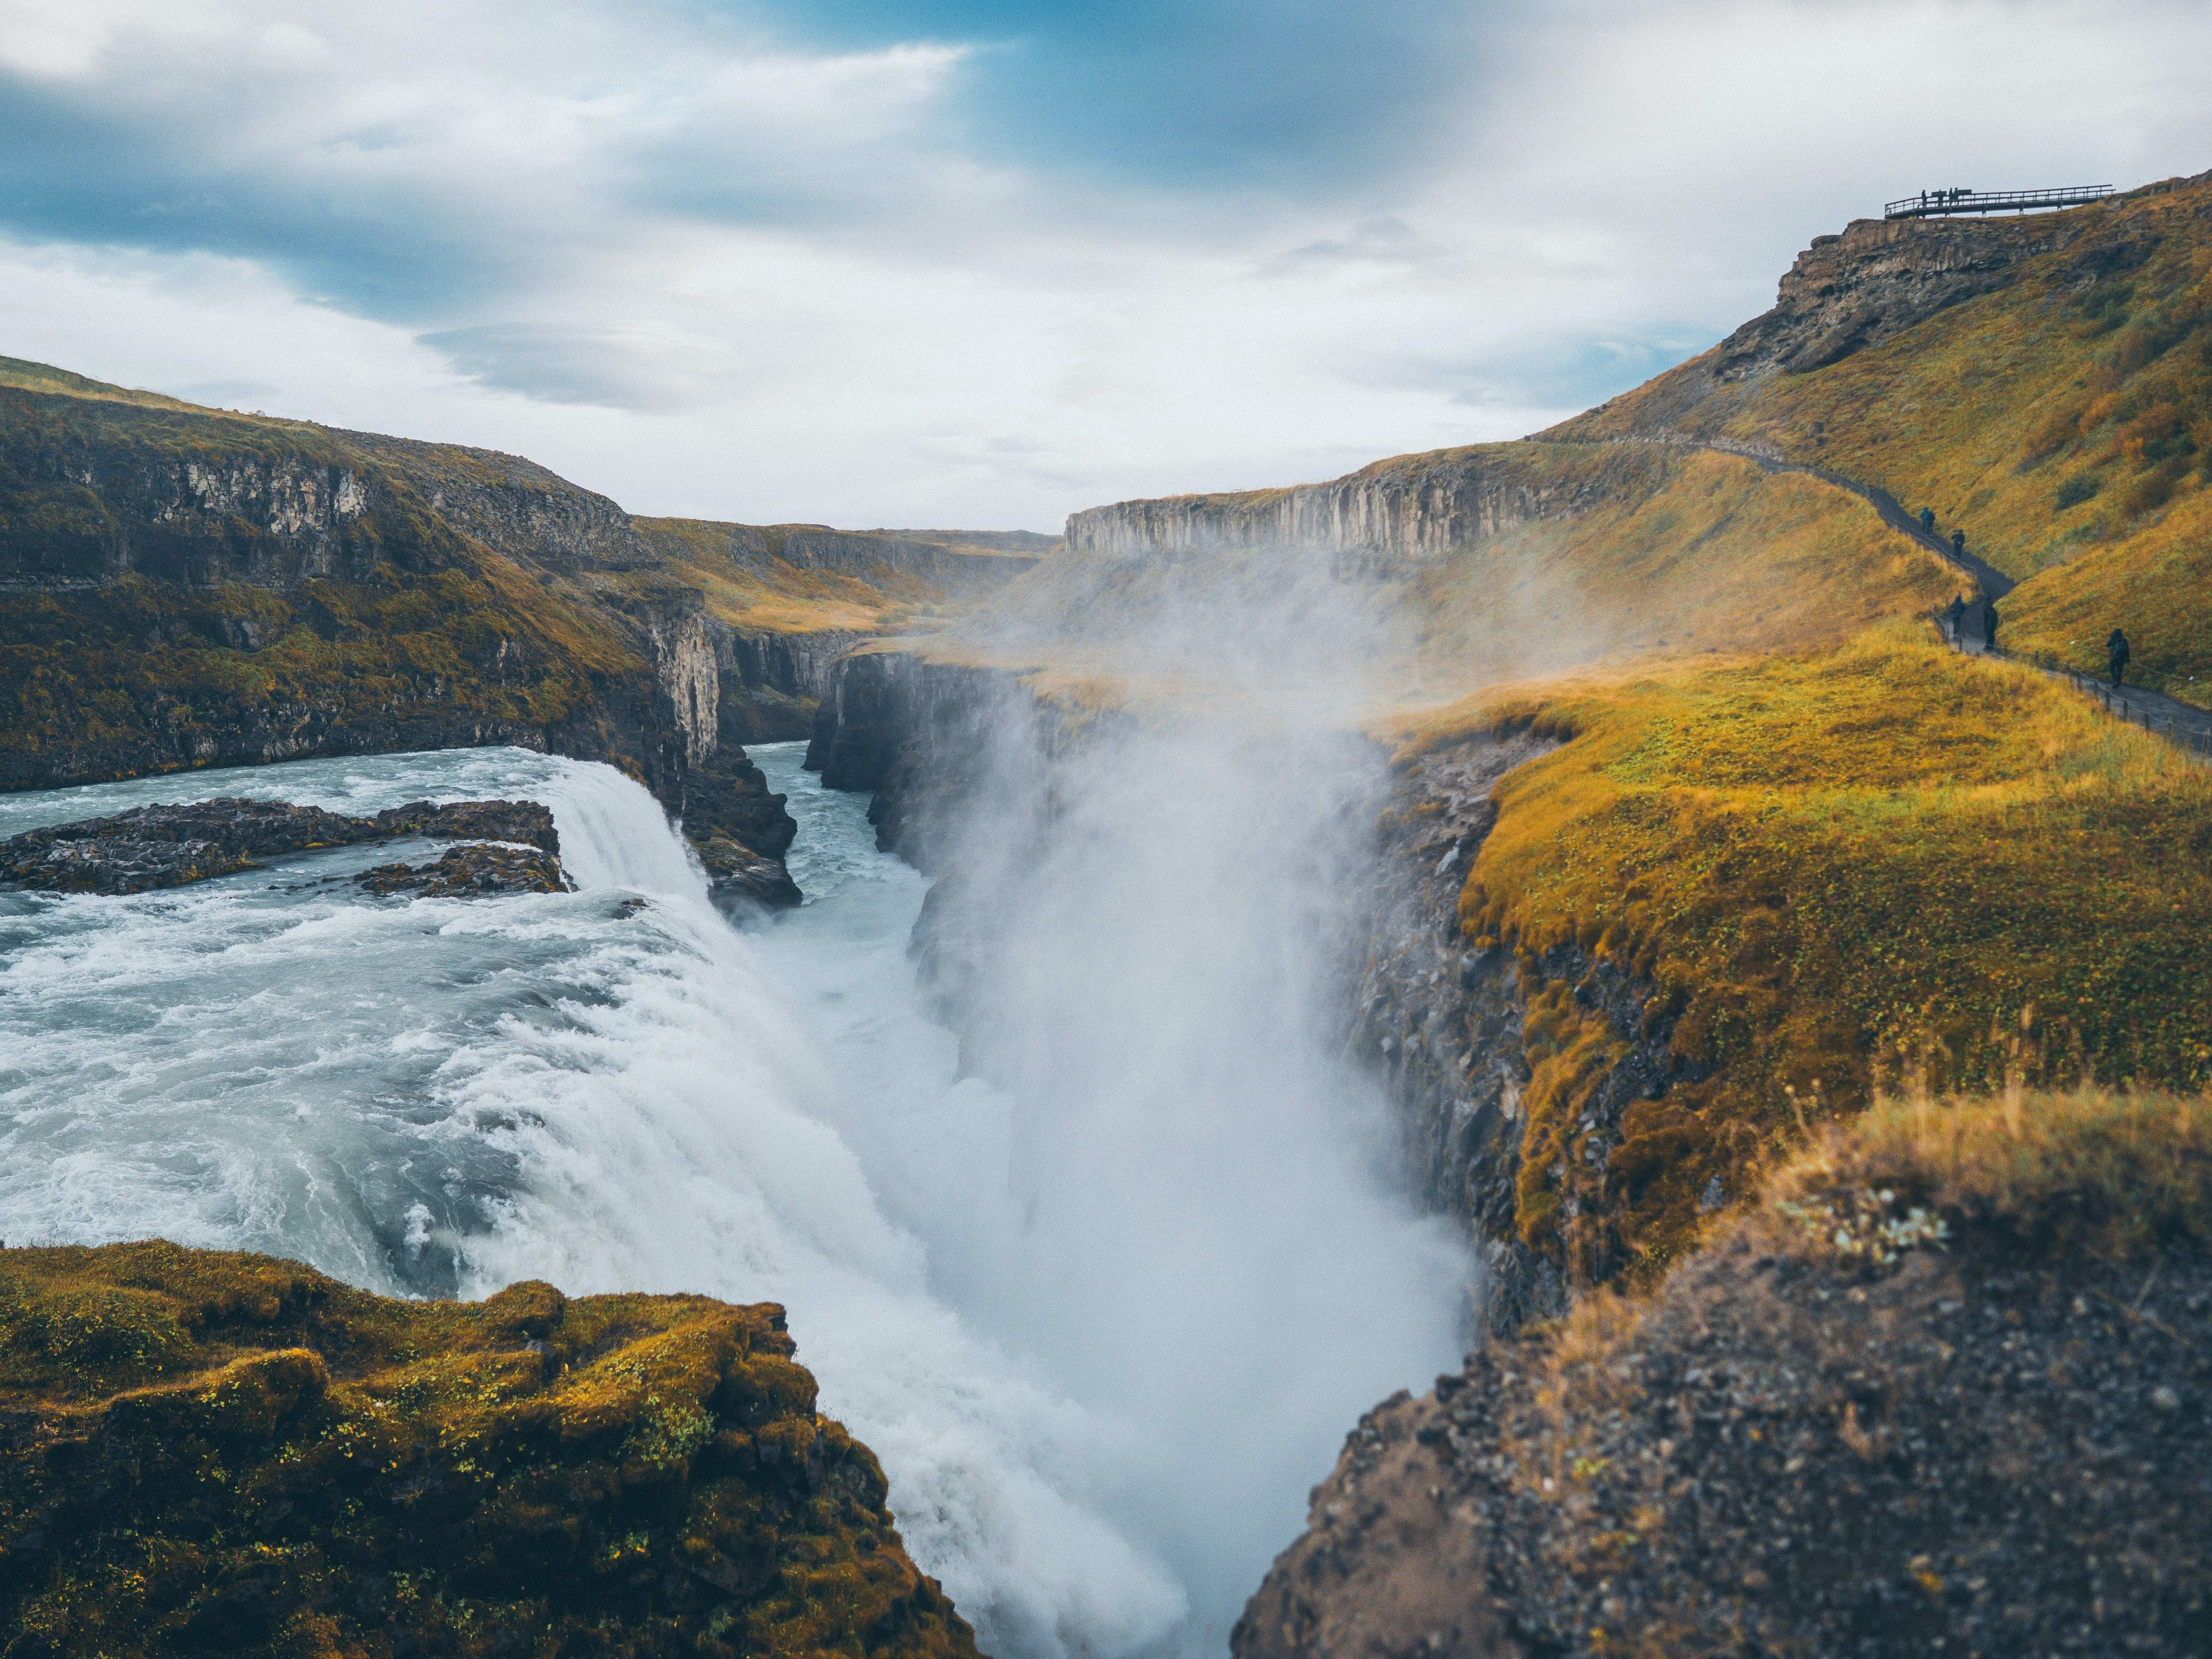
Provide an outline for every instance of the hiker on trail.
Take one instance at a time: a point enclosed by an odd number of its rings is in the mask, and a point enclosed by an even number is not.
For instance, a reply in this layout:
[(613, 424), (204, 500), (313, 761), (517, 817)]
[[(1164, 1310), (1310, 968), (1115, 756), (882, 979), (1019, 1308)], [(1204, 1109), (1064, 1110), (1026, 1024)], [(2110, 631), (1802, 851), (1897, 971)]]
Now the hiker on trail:
[(1963, 556), (1966, 538), (1963, 529), (1954, 529), (1950, 538), (1954, 554)]
[(1917, 515), (1923, 532), (1933, 534), (1936, 515), (1932, 507), (1923, 506)]
[(1962, 627), (1966, 608), (1962, 594), (1956, 594), (1945, 613), (1948, 636), (1954, 643), (1963, 642)]
[(2116, 627), (2107, 640), (2109, 684), (2117, 690), (2122, 684), (2125, 669), (2130, 656), (2130, 647), (2123, 631)]
[(1984, 646), (1988, 652), (1994, 653), (1996, 649), (2000, 617), (1994, 600), (1984, 601)]

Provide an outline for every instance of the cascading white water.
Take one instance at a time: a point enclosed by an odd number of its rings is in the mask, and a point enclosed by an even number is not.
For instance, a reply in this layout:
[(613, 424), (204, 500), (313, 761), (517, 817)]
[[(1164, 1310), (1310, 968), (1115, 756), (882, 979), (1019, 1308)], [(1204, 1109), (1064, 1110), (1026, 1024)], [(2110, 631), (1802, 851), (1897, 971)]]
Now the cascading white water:
[[(874, 848), (860, 798), (825, 794), (785, 744), (755, 752), (803, 824), (792, 863), (811, 903), (764, 931), (740, 936), (715, 915), (688, 854), (646, 793), (609, 769), (507, 750), (345, 759), (0, 799), (0, 834), (154, 802), (249, 793), (364, 812), (408, 799), (531, 796), (552, 806), (577, 893), (470, 900), (370, 899), (340, 878), (396, 849), (347, 848), (172, 892), (109, 899), (0, 895), (0, 1230), (12, 1242), (92, 1242), (148, 1235), (286, 1254), (380, 1291), (474, 1296), (526, 1276), (579, 1293), (632, 1288), (781, 1301), (824, 1402), (883, 1458), (904, 1535), (1001, 1657), (1220, 1649), (1227, 1624), (1361, 1408), (1452, 1358), (1462, 1261), (1396, 1208), (1368, 1165), (1372, 1113), (1334, 1073), (1297, 1085), (1297, 1044), (1243, 1066), (1179, 1029), (1146, 1061), (1147, 1090), (998, 1091), (956, 1076), (956, 1042), (922, 1012), (905, 946), (926, 884)], [(1046, 997), (1022, 1017), (1066, 1023), (1065, 1052), (1128, 1037), (1152, 1007), (1137, 997), (1102, 1028)], [(1255, 1080), (1289, 1103), (1274, 1125), (1255, 1121)]]

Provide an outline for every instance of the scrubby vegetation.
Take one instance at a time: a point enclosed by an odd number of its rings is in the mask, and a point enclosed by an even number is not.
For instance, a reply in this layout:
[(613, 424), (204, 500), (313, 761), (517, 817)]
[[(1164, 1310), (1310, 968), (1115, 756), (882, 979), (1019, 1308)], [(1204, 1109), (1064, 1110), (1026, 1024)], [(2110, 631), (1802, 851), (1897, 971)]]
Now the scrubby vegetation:
[[(2051, 1261), (2084, 1253), (2111, 1262), (2139, 1260), (2173, 1249), (2212, 1254), (2212, 1108), (2203, 1096), (2119, 1091), (2085, 1085), (2063, 1092), (2012, 1087), (1992, 1097), (1934, 1100), (1923, 1089), (1881, 1098), (1845, 1130), (1832, 1125), (1778, 1174), (1768, 1193), (1769, 1210), (1787, 1224), (1825, 1208), (1838, 1212), (1872, 1203), (1893, 1216), (1920, 1211), (1942, 1220), (1945, 1240), (1963, 1248), (1987, 1245), (2014, 1261)], [(1833, 1247), (1833, 1236), (1820, 1227), (1774, 1227), (1796, 1249), (1820, 1254)]]
[(666, 572), (699, 592), (709, 613), (739, 631), (750, 633), (872, 632), (891, 613), (933, 600), (937, 592), (921, 580), (884, 568), (866, 580), (838, 571), (802, 568), (781, 558), (781, 527), (759, 528), (691, 520), (641, 517), (633, 520), (642, 542), (659, 557)]
[[(1531, 985), (1517, 1224), (1524, 1242), (1564, 1258), (1584, 1281), (1658, 1271), (1695, 1242), (1718, 1189), (1739, 1200), (1769, 1164), (1827, 1121), (1861, 1111), (1883, 1081), (1918, 1075), (1940, 1088), (2095, 1077), (2189, 1088), (2212, 1078), (2212, 991), (2201, 973), (2201, 943), (2212, 920), (2212, 778), (2154, 739), (2127, 730), (2032, 672), (1948, 654), (1911, 624), (1889, 623), (1835, 651), (1673, 667), (1496, 693), (1432, 719), (1410, 739), (1415, 750), (1478, 723), (1571, 739), (1498, 787), (1498, 819), (1467, 878), (1460, 918), (1472, 946), (1514, 949)], [(1664, 1036), (1692, 1079), (1629, 1107), (1615, 1145), (1593, 1145), (1586, 1102), (1626, 1044), (1581, 982), (1606, 969), (1649, 987), (1644, 1028)]]
[(544, 1284), (520, 1284), (481, 1304), (403, 1303), (353, 1290), (291, 1262), (151, 1243), (102, 1248), (9, 1249), (0, 1261), (0, 1617), (9, 1656), (309, 1655), (675, 1654), (854, 1659), (975, 1655), (969, 1631), (903, 1553), (884, 1507), (884, 1480), (872, 1455), (815, 1409), (815, 1391), (773, 1306), (736, 1307), (695, 1296), (568, 1298)]

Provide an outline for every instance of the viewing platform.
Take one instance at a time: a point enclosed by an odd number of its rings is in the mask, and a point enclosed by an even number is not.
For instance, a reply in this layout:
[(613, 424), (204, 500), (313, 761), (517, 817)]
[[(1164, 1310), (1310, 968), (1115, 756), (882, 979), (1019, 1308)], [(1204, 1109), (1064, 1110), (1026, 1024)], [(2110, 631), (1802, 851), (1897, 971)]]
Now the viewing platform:
[(2114, 187), (2109, 185), (2024, 191), (1984, 192), (1964, 187), (1931, 191), (1885, 204), (1884, 219), (1896, 220), (1967, 214), (2061, 209), (2091, 204), (2114, 194)]

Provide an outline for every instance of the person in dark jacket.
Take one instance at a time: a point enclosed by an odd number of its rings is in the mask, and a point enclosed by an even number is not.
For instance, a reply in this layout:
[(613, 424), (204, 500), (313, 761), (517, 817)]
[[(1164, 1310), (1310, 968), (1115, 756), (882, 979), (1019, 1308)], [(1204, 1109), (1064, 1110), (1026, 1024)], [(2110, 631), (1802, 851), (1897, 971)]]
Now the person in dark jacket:
[(2107, 641), (2109, 682), (2115, 689), (2122, 685), (2125, 669), (2130, 656), (2130, 647), (2123, 631), (2116, 626)]
[(1963, 555), (1966, 539), (1965, 532), (1961, 529), (1954, 529), (1951, 534), (1950, 540), (1955, 554)]
[(1961, 594), (1955, 594), (1954, 599), (1945, 613), (1948, 636), (1953, 642), (1963, 643), (1963, 622), (1967, 608)]
[(1919, 521), (1924, 532), (1933, 534), (1936, 515), (1932, 507), (1923, 506), (1919, 514)]
[(2000, 617), (1994, 600), (1984, 601), (1984, 611), (1983, 618), (1984, 648), (1993, 653), (1996, 650)]

